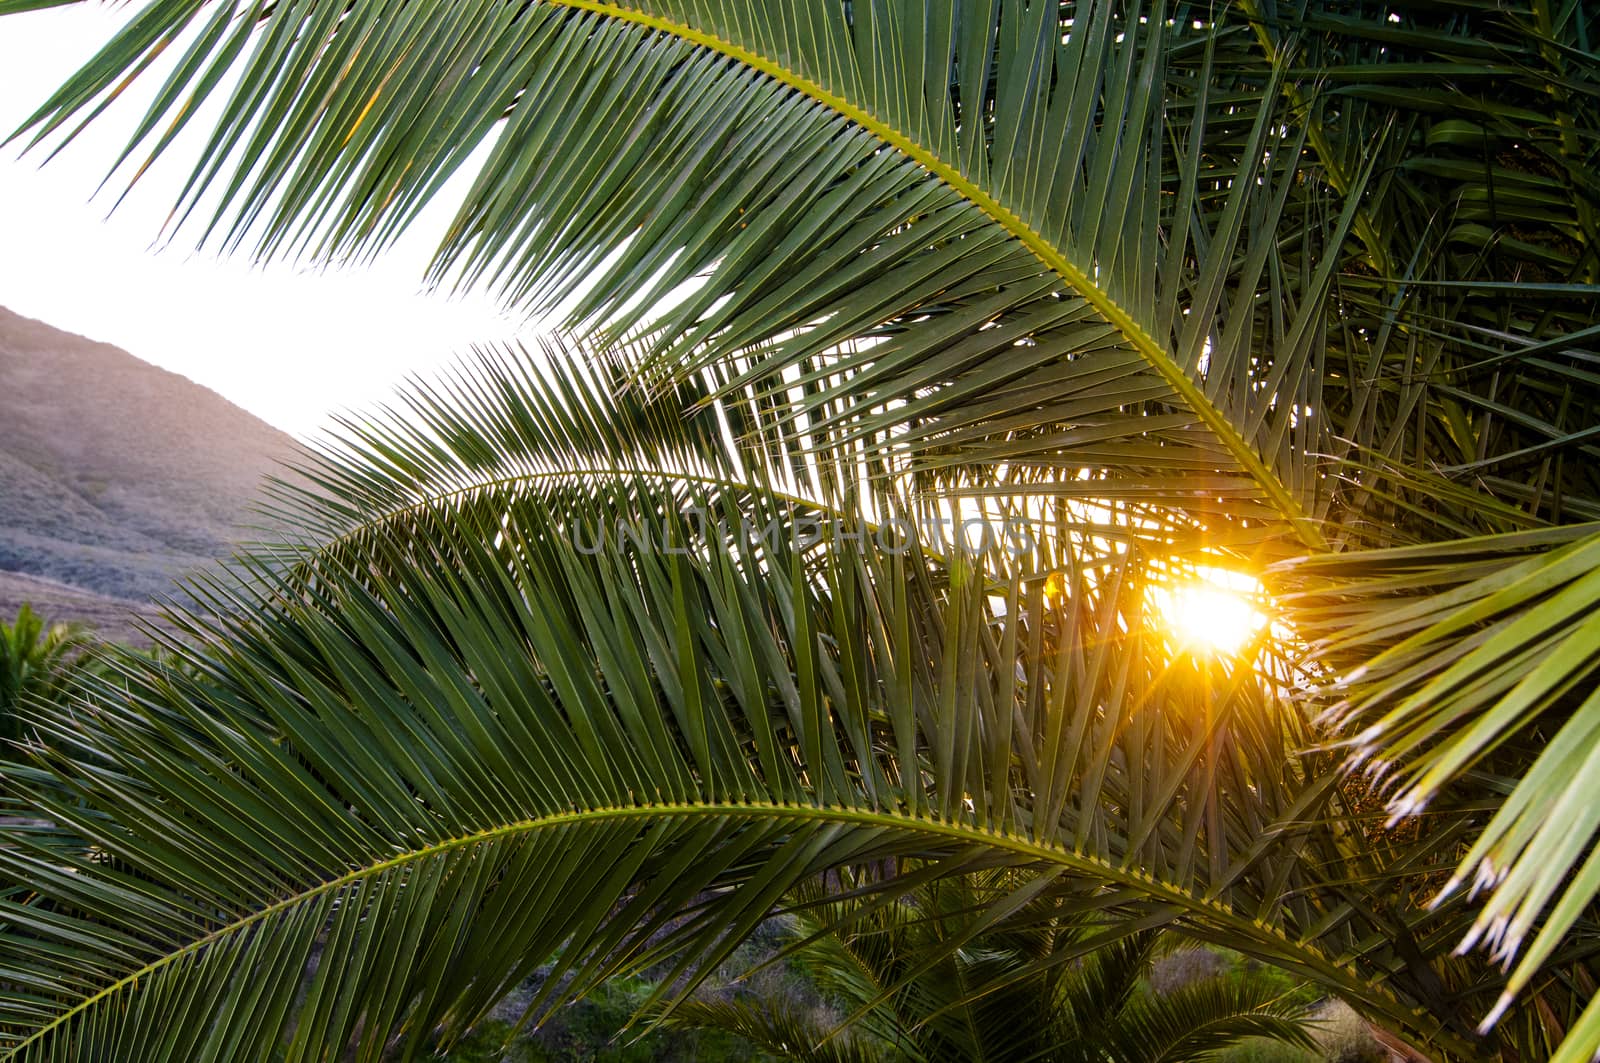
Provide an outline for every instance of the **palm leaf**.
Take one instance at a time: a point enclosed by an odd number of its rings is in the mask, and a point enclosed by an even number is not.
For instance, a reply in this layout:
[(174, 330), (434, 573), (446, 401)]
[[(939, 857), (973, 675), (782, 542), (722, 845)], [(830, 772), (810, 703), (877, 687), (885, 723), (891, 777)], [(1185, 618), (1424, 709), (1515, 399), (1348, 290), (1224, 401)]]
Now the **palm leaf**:
[[(585, 334), (649, 336), (652, 375), (678, 380), (702, 365), (725, 364), (776, 393), (790, 379), (826, 381), (859, 404), (854, 428), (885, 446), (993, 465), (1096, 468), (1099, 498), (1173, 498), (1180, 477), (1206, 479), (1230, 516), (1286, 521), (1306, 543), (1323, 541), (1315, 520), (1327, 504), (1310, 460), (1319, 443), (1320, 312), (1338, 256), (1321, 255), (1309, 228), (1287, 243), (1271, 236), (1314, 205), (1301, 193), (1300, 149), (1278, 92), (1282, 69), (1213, 65), (1209, 36), (1158, 3), (1142, 14), (1111, 3), (844, 8), (819, 0), (784, 0), (750, 18), (715, 4), (410, 5), (393, 14), (383, 5), (320, 1), (296, 5), (153, 4), (30, 120), (35, 140), (70, 131), (69, 120), (120, 93), (124, 77), (188, 32), (193, 40), (129, 143), (157, 156), (193, 117), (193, 101), (232, 76), (238, 83), (200, 158), (180, 215), (214, 190), (221, 204), (202, 229), (231, 247), (249, 239), (259, 254), (366, 255), (384, 246), (482, 142), (493, 144), (440, 249), (436, 276), (494, 285), (510, 303), (562, 311)], [(817, 413), (815, 395), (783, 415)], [(889, 441), (886, 430), (909, 422), (916, 431)], [(1273, 357), (1264, 361), (1257, 337), (1271, 334)], [(1004, 410), (1000, 425), (973, 415)]]
[(77, 674), (90, 665), (90, 652), (94, 644), (86, 628), (76, 623), (48, 623), (27, 603), (23, 603), (14, 622), (0, 621), (0, 733), (9, 739), (17, 737), (17, 712), (30, 700), (49, 701), (61, 696)]
[[(414, 1051), (437, 1027), (458, 1034), (515, 984), (553, 960), (535, 1016), (614, 972), (672, 957), (686, 976), (715, 964), (796, 885), (829, 868), (913, 857), (944, 873), (1011, 865), (1032, 895), (1103, 912), (1108, 927), (1176, 923), (1328, 985), (1415, 1039), (1462, 1046), (1440, 1023), (1452, 982), (1471, 1000), (1495, 987), (1425, 960), (1451, 945), (1460, 909), (1418, 916), (1383, 900), (1385, 848), (1357, 848), (1320, 826), (1342, 800), (1327, 776), (1287, 752), (1305, 739), (1290, 710), (1250, 667), (1210, 672), (1174, 660), (1163, 640), (1145, 636), (1135, 557), (1124, 543), (1091, 569), (1072, 551), (1039, 573), (984, 577), (975, 557), (929, 557), (913, 539), (886, 551), (841, 538), (823, 546), (787, 535), (807, 501), (772, 489), (729, 442), (696, 480), (640, 468), (560, 477), (528, 475), (532, 455), (584, 424), (622, 458), (629, 416), (611, 417), (612, 390), (580, 386), (585, 372), (497, 373), (492, 362), (460, 380), (467, 403), (422, 390), (411, 401), (436, 413), (404, 437), (352, 434), (322, 459), (323, 528), (353, 521), (358, 532), (328, 545), (263, 555), (204, 587), (169, 660), (134, 660), (33, 720), (48, 773), (19, 779), (19, 797), (55, 827), (9, 835), (0, 863), (7, 882), (0, 950), (13, 977), (1, 1024), (12, 1059), (117, 1058), (139, 1046), (185, 1044), (195, 1059), (254, 1057), (286, 1043), (290, 1058)], [(779, 534), (707, 545), (686, 505)], [(409, 500), (405, 518), (361, 521), (369, 500)], [(622, 514), (639, 536), (573, 539), (573, 530), (612, 525)], [(1409, 847), (1412, 871), (1440, 863), (1457, 834), (1443, 833), (1440, 851)], [(887, 487), (874, 496), (878, 514), (905, 512)], [(478, 429), (455, 437), (432, 430), (453, 417)], [(1048, 571), (1064, 572), (1062, 597), (1044, 593)]]
[[(1267, 4), (1248, 4), (1257, 38), (1271, 55), (1293, 47), (1292, 64), (1320, 78), (1321, 90), (1302, 97), (1308, 140), (1331, 186), (1342, 191), (1365, 166), (1376, 167), (1352, 224), (1351, 265), (1337, 281), (1338, 336), (1331, 336), (1324, 404), (1345, 489), (1338, 492), (1345, 538), (1378, 546), (1507, 532), (1546, 523), (1600, 518), (1592, 457), (1595, 391), (1593, 372), (1595, 282), (1600, 279), (1600, 188), (1593, 179), (1600, 150), (1593, 103), (1600, 86), (1593, 14), (1583, 7), (1534, 1), (1486, 7), (1465, 3), (1312, 7), (1297, 16)], [(1288, 91), (1300, 91), (1304, 81), (1290, 77)]]
[(735, 1034), (766, 1052), (799, 1063), (873, 1063), (884, 1056), (860, 1043), (848, 1033), (833, 1035), (792, 1002), (780, 999), (742, 1000), (691, 1000), (681, 1003), (673, 1012), (672, 1025), (691, 1029), (718, 1030)]
[[(1170, 910), (1202, 934), (1253, 934), (1184, 905), (1242, 895), (1247, 916), (1363, 969), (1444, 1017), (1501, 988), (1492, 974), (1435, 960), (1472, 920), (1449, 904), (1431, 916), (1409, 906), (1485, 801), (1442, 801), (1414, 840), (1342, 821), (1363, 796), (1314, 756), (1287, 757), (1307, 735), (1270, 678), (1179, 676), (1142, 632), (1138, 586), (1152, 547), (1280, 555), (1285, 529), (1303, 544), (1414, 542), (1600, 516), (1594, 463), (1593, 286), (1596, 280), (1593, 28), (1582, 6), (1356, 5), (1291, 13), (1253, 4), (1221, 13), (1109, 4), (843, 7), (803, 0), (749, 8), (703, 4), (150, 3), (29, 125), (57, 144), (163, 54), (176, 57), (124, 160), (143, 171), (223, 84), (235, 84), (179, 209), (224, 245), (332, 259), (376, 254), (483, 144), (493, 144), (439, 251), (436, 280), (494, 284), (510, 303), (555, 309), (585, 335), (640, 344), (605, 356), (625, 377), (573, 377), (546, 393), (510, 382), (511, 403), (464, 388), (417, 404), (437, 434), (364, 423), (314, 471), (332, 498), (284, 498), (320, 543), (261, 554), (289, 572), (214, 591), (221, 621), (190, 624), (219, 660), (187, 658), (215, 691), (162, 680), (139, 707), (187, 738), (210, 733), (172, 704), (219, 696), (273, 744), (292, 732), (269, 703), (324, 682), (322, 719), (378, 681), (338, 659), (409, 645), (388, 619), (409, 606), (416, 580), (455, 572), (466, 528), (494, 544), (451, 614), (474, 631), (525, 627), (523, 583), (580, 638), (547, 634), (530, 676), (592, 652), (606, 683), (556, 668), (554, 704), (604, 695), (625, 678), (654, 759), (631, 779), (746, 778), (699, 720), (730, 685), (748, 708), (775, 681), (788, 724), (748, 717), (763, 779), (823, 804), (859, 786), (874, 802), (913, 779), (907, 810), (1000, 825), (1178, 885)], [(526, 572), (508, 567), (501, 521), (560, 503), (601, 524), (637, 509), (663, 533), (686, 503), (787, 530), (814, 516), (912, 517), (1022, 495), (1051, 498), (1060, 533), (1024, 561), (994, 552), (975, 566), (929, 552), (896, 563), (790, 555), (640, 566), (628, 552), (588, 562), (557, 551)], [(865, 704), (885, 682), (888, 737), (852, 716), (844, 752), (825, 739), (837, 703)], [(1055, 635), (1002, 618), (1043, 617), (1055, 568), (1074, 603)], [(397, 1018), (389, 1003), (355, 1021), (353, 997), (328, 1005), (331, 1037)], [(55, 720), (53, 740), (95, 762), (106, 736)], [(1147, 709), (1171, 702), (1203, 715), (1206, 741)], [(367, 605), (359, 632), (324, 617), (350, 595)], [(1355, 884), (1362, 877), (1405, 883), (1398, 906)], [(1552, 960), (1558, 1000), (1593, 987)], [(611, 792), (557, 760), (587, 802)], [(526, 533), (542, 544), (572, 527), (548, 515)], [(593, 390), (637, 388), (597, 417)], [(713, 679), (684, 684), (704, 640)], [(888, 767), (864, 771), (880, 737), (895, 751)], [(610, 755), (601, 724), (575, 748)], [(416, 571), (416, 538), (446, 537)], [(95, 785), (135, 786), (132, 767)], [(235, 668), (268, 684), (235, 690)], [(1083, 675), (1069, 692), (1042, 673)], [(367, 781), (345, 806), (386, 792)], [(454, 641), (422, 655), (443, 668)], [(386, 754), (424, 762), (387, 736)], [(458, 696), (479, 674), (458, 664)]]
[[(1342, 677), (1341, 725), (1360, 729), (1351, 742), (1360, 758), (1382, 757), (1384, 770), (1398, 773), (1388, 805), (1396, 817), (1417, 814), (1453, 787), (1491, 786), (1508, 792), (1440, 892), (1446, 896), (1465, 886), (1490, 892), (1461, 948), (1484, 942), (1499, 962), (1518, 964), (1484, 1027), (1492, 1026), (1592, 910), (1600, 879), (1593, 853), (1600, 817), (1589, 798), (1595, 774), (1595, 674), (1599, 667), (1600, 533), (1591, 525), (1462, 541), (1458, 544), (1345, 555), (1303, 567), (1319, 583), (1298, 614), (1323, 638), (1322, 657), (1330, 663), (1361, 661)], [(1581, 1059), (1588, 1039), (1574, 1036), (1563, 1049), (1563, 1058)]]
[[(807, 1060), (807, 1047), (854, 1035), (852, 1046), (876, 1046), (893, 1057), (939, 1061), (1150, 1061), (1204, 1058), (1247, 1037), (1264, 1036), (1309, 1046), (1300, 1010), (1259, 979), (1209, 980), (1164, 996), (1153, 996), (1142, 983), (1162, 942), (1157, 932), (1141, 931), (1107, 942), (1101, 912), (1034, 896), (996, 924), (994, 908), (1016, 890), (1015, 872), (991, 871), (921, 882), (888, 904), (855, 890), (845, 899), (819, 899), (820, 889), (805, 889), (795, 931), (798, 943), (790, 956), (833, 1001), (856, 1011), (845, 1031), (811, 1022), (808, 1041), (762, 1039), (757, 1042), (784, 1058)], [(755, 1000), (674, 1013), (674, 1025), (731, 1030), (752, 1026), (749, 1015), (785, 1011), (782, 1000)], [(828, 884), (835, 888), (858, 883), (846, 878)]]

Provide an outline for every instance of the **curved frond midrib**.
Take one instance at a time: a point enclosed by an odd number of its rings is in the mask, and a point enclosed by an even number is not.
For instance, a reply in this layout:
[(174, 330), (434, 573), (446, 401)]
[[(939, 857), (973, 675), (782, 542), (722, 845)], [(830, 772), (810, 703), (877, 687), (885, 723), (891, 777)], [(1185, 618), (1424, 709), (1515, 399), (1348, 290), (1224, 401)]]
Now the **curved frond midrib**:
[(784, 64), (701, 29), (603, 0), (543, 0), (550, 5), (588, 12), (664, 33), (732, 59), (817, 102), (864, 129), (933, 174), (1018, 240), (1047, 268), (1059, 276), (1116, 329), (1212, 433), (1282, 515), (1307, 547), (1322, 550), (1328, 543), (1298, 500), (1239, 430), (1148, 330), (1086, 271), (1006, 205), (943, 158), (877, 116)]
[(1230, 931), (1241, 944), (1254, 942), (1263, 955), (1292, 953), (1309, 969), (1315, 970), (1325, 983), (1385, 1011), (1396, 1021), (1433, 1026), (1424, 1013), (1405, 1008), (1383, 984), (1365, 981), (1331, 961), (1312, 945), (1291, 942), (1282, 932), (1241, 916), (1218, 900), (1199, 897), (1146, 874), (1064, 848), (974, 826), (919, 816), (845, 807), (824, 808), (790, 804), (706, 802), (607, 807), (551, 813), (440, 840), (358, 868), (285, 897), (222, 926), (138, 968), (78, 1002), (10, 1048), (3, 1058), (18, 1059), (27, 1047), (109, 998), (183, 959), (303, 903), (407, 865), (484, 842), (544, 830), (631, 819), (742, 818), (832, 823), (930, 836), (999, 850), (1063, 868), (1185, 910), (1198, 919)]
[[(428, 492), (413, 502), (376, 511), (342, 529), (315, 547), (315, 557), (327, 557), (362, 540), (363, 536), (408, 518), (500, 491), (552, 481), (571, 481), (579, 483), (614, 482), (629, 479), (669, 481), (698, 487), (758, 493), (777, 502), (826, 514), (834, 520), (858, 521), (862, 527), (874, 533), (883, 526), (823, 501), (772, 486), (760, 480), (660, 468), (594, 465), (520, 471)], [(945, 559), (944, 552), (925, 546), (922, 553), (929, 558)]]
[[(890, 525), (823, 500), (776, 487), (764, 480), (660, 468), (595, 465), (521, 471), (427, 492), (415, 501), (376, 511), (335, 531), (329, 528), (330, 538), (315, 545), (314, 558), (335, 557), (341, 549), (361, 543), (363, 537), (410, 518), (456, 504), (463, 504), (496, 492), (553, 481), (596, 482), (630, 479), (669, 481), (699, 487), (757, 493), (775, 502), (818, 513), (875, 536)], [(958, 559), (935, 543), (920, 543), (919, 552), (924, 559), (954, 566)], [(308, 570), (305, 561), (295, 570), (302, 575)]]

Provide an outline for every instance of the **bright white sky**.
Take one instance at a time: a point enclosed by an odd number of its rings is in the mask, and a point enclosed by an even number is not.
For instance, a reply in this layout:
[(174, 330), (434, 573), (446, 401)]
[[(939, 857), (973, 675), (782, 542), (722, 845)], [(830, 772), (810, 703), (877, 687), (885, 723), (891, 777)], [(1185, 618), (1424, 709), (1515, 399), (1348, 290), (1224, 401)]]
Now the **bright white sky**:
[[(243, 254), (220, 260), (214, 252), (193, 253), (198, 229), (159, 251), (151, 248), (193, 158), (180, 141), (172, 156), (150, 171), (108, 221), (105, 216), (124, 184), (114, 179), (97, 198), (95, 190), (160, 81), (146, 74), (139, 94), (131, 93), (53, 161), (41, 168), (43, 151), (19, 159), (16, 145), (0, 150), (0, 305), (76, 333), (119, 345), (141, 358), (189, 377), (281, 428), (301, 435), (317, 428), (333, 410), (365, 407), (387, 398), (402, 377), (446, 364), (474, 343), (507, 340), (519, 332), (519, 324), (500, 315), (485, 296), (448, 300), (443, 294), (425, 295), (420, 283), (432, 244), (449, 220), (447, 208), (426, 215), (401, 243), (372, 266), (324, 272), (278, 263), (258, 268)], [(137, 9), (135, 5), (81, 4), (0, 19), (0, 140), (9, 133)]]

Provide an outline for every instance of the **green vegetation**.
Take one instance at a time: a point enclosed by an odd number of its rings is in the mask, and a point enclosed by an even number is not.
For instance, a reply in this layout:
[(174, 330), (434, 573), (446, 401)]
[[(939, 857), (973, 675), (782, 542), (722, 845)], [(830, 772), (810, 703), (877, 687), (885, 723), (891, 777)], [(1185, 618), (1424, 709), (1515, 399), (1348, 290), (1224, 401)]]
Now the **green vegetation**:
[(511, 1022), (494, 1019), (476, 1026), (471, 1034), (437, 1057), (455, 1063), (654, 1063), (764, 1063), (769, 1057), (753, 1051), (743, 1039), (717, 1032), (643, 1030), (627, 1028), (653, 985), (625, 979), (620, 985), (608, 984), (587, 999), (569, 1006), (537, 1032), (518, 1031)]
[(21, 735), (20, 713), (27, 708), (55, 700), (86, 668), (89, 639), (83, 628), (70, 624), (49, 624), (28, 605), (24, 603), (13, 623), (0, 622), (0, 737), (13, 741)]
[(1133, 1063), (1202, 1058), (1253, 1037), (1309, 1050), (1313, 1041), (1300, 1020), (1305, 1008), (1295, 991), (1240, 967), (1155, 992), (1147, 981), (1154, 959), (1174, 942), (1153, 931), (1139, 931), (1108, 944), (1095, 936), (1105, 928), (1081, 912), (1061, 912), (1053, 902), (1035, 902), (999, 928), (986, 932), (972, 923), (1014, 894), (1013, 876), (988, 874), (934, 880), (884, 905), (865, 899), (829, 902), (823, 889), (803, 891), (794, 929), (795, 959), (843, 1014), (829, 1015), (774, 995), (681, 1002), (666, 1018), (673, 1026), (738, 1033), (779, 1058), (811, 1063), (910, 1059), (932, 1063), (962, 1063), (973, 1060), (1123, 1061)]
[[(530, 1021), (609, 992), (648, 1012), (694, 993), (773, 913), (819, 882), (859, 881), (870, 912), (936, 880), (1005, 883), (899, 981), (962, 964), (968, 939), (1036, 930), (1039, 908), (1100, 927), (1073, 968), (1055, 952), (1012, 956), (1022, 986), (1099, 970), (1162, 929), (1284, 971), (1438, 1059), (1587, 1060), (1600, 1045), (1599, 806), (1600, 391), (1593, 368), (1600, 261), (1600, 33), (1587, 4), (1533, 1), (1330, 5), (642, 0), (154, 2), (28, 123), (32, 137), (59, 142), (138, 74), (167, 78), (131, 137), (130, 166), (167, 150), (193, 121), (216, 119), (179, 212), (224, 246), (331, 260), (377, 253), (430, 201), (461, 190), (434, 277), (493, 289), (513, 308), (560, 311), (561, 338), (490, 351), (369, 419), (350, 421), (275, 502), (299, 534), (193, 589), (166, 657), (125, 660), (40, 724), (54, 753), (7, 798), (29, 825), (0, 843), (0, 1053), (12, 1060), (393, 1058), (447, 1050), (535, 974)], [(1229, 585), (1272, 617), (1219, 632)], [(1165, 602), (1195, 586), (1213, 590), (1185, 635)], [(982, 515), (992, 534), (956, 538), (947, 529)]]

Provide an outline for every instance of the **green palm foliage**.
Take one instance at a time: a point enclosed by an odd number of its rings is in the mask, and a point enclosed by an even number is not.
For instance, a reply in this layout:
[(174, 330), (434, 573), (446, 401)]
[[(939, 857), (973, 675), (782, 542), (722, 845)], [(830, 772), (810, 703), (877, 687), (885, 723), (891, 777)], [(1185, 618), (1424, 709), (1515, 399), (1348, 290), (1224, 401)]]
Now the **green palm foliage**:
[[(413, 393), (407, 415), (352, 428), (307, 474), (321, 494), (284, 486), (279, 504), (316, 538), (211, 587), (173, 651), (183, 666), (140, 658), (84, 688), (80, 701), (35, 720), (56, 770), (19, 796), (54, 825), (0, 852), (4, 874), (31, 890), (6, 902), (5, 962), (28, 972), (5, 1017), (14, 1058), (253, 1058), (288, 1040), (290, 1059), (408, 1051), (442, 1027), (447, 1040), (540, 966), (554, 961), (534, 1014), (616, 972), (674, 957), (686, 975), (716, 964), (790, 891), (830, 868), (906, 857), (945, 875), (1009, 866), (1018, 884), (987, 916), (998, 921), (1040, 899), (1098, 914), (1108, 941), (1145, 925), (1175, 925), (1322, 983), (1413, 1038), (1471, 1055), (1470, 1027), (1503, 983), (1491, 969), (1437, 959), (1471, 922), (1460, 903), (1430, 914), (1397, 898), (1392, 879), (1447, 870), (1467, 823), (1407, 843), (1371, 836), (1268, 664), (1191, 661), (1145, 624), (1143, 577), (1126, 549), (1041, 536), (1030, 574), (995, 577), (1006, 554), (937, 556), (895, 531), (927, 513), (892, 477), (826, 478), (845, 459), (785, 464), (786, 436), (757, 456), (733, 443), (749, 429), (750, 403), (716, 404), (712, 420), (679, 418), (689, 393), (649, 401), (551, 350), (540, 373), (526, 352), (489, 359), (448, 386)], [(873, 526), (816, 527), (871, 500)]]
[(83, 667), (88, 642), (86, 632), (78, 625), (58, 623), (49, 625), (25, 602), (11, 625), (0, 620), (0, 735), (7, 739), (19, 738), (18, 715), (29, 700), (51, 701), (60, 697)]
[(855, 1060), (968, 1061), (1153, 1062), (1204, 1058), (1254, 1036), (1310, 1047), (1301, 1006), (1285, 998), (1282, 986), (1251, 975), (1201, 977), (1166, 994), (1153, 993), (1145, 980), (1157, 958), (1176, 944), (1146, 930), (1107, 944), (1083, 912), (1034, 901), (1000, 929), (972, 934), (970, 924), (1012, 891), (1002, 875), (935, 880), (888, 904), (856, 899), (828, 902), (815, 889), (802, 891), (801, 899), (820, 908), (801, 908), (793, 915), (794, 960), (832, 1000), (859, 1016), (847, 1029), (838, 1029), (820, 1012), (802, 1012), (783, 997), (750, 996), (686, 1001), (670, 1012), (669, 1024), (735, 1032), (770, 1054), (802, 1063)]
[[(1465, 774), (1492, 793), (1506, 794), (1452, 877), (1438, 886), (1440, 895), (1493, 888), (1463, 944), (1485, 941), (1500, 961), (1517, 965), (1489, 1020), (1499, 1015), (1563, 942), (1600, 892), (1600, 862), (1592, 843), (1600, 815), (1589, 795), (1600, 778), (1594, 728), (1600, 705), (1600, 528), (1587, 524), (1315, 560), (1302, 569), (1326, 589), (1304, 592), (1296, 612), (1307, 630), (1324, 634), (1321, 657), (1339, 667), (1345, 700), (1333, 709), (1342, 730), (1355, 730), (1359, 755), (1403, 764), (1391, 806), (1396, 816), (1419, 814)], [(1583, 1017), (1583, 1039), (1600, 1023), (1600, 1011), (1589, 1008)], [(1524, 939), (1537, 931), (1532, 946), (1519, 956)]]
[[(175, 667), (135, 661), (35, 719), (55, 781), (25, 784), (53, 825), (0, 846), (4, 1045), (12, 1059), (381, 1055), (461, 1032), (513, 983), (557, 957), (536, 1013), (614, 971), (674, 955), (689, 974), (717, 961), (788, 891), (830, 869), (912, 857), (939, 875), (1006, 867), (1016, 884), (994, 921), (1046, 902), (1097, 914), (1107, 938), (1172, 924), (1313, 979), (1439, 1055), (1583, 1058), (1596, 1046), (1594, 909), (1587, 870), (1593, 823), (1562, 818), (1592, 745), (1581, 520), (1596, 520), (1597, 32), (1585, 5), (1168, 3), (492, 0), (153, 1), (28, 123), (36, 141), (61, 142), (142, 72), (163, 79), (122, 160), (139, 172), (223, 96), (176, 217), (222, 247), (335, 260), (378, 254), (469, 161), (475, 168), (440, 248), (435, 280), (495, 288), (510, 305), (555, 312), (586, 351), (508, 352), (408, 397), (400, 414), (351, 423), (279, 502), (306, 540), (260, 551), (201, 594)], [(1183, 653), (1149, 616), (1148, 584), (1191, 565), (1267, 566), (1288, 610), (1244, 655), (1205, 661)], [(1382, 785), (1341, 774), (1329, 717), (1360, 727), (1360, 750), (1404, 771), (1396, 809), (1427, 815), (1388, 827)], [(1027, 522), (1028, 542), (963, 549), (928, 528), (977, 513)], [(1456, 945), (1488, 936), (1506, 954), (1539, 929), (1514, 978)], [(1455, 881), (1495, 885), (1485, 918)]]

